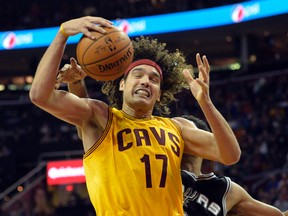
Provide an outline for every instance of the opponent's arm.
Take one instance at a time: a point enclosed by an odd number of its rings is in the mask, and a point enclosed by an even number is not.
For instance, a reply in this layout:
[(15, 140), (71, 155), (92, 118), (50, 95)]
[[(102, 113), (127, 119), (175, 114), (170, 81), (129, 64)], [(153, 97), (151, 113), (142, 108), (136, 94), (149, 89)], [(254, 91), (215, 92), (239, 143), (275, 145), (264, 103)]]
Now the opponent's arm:
[[(57, 89), (60, 87), (61, 83), (67, 83), (68, 89), (68, 91), (72, 93), (81, 98), (89, 98), (89, 97), (85, 83), (84, 78), (86, 77), (86, 73), (82, 70), (81, 66), (78, 65), (76, 59), (72, 58), (70, 58), (70, 64), (65, 64), (59, 71), (57, 76), (55, 88)], [(78, 135), (79, 138), (82, 139), (82, 132), (81, 128), (78, 127), (80, 126), (76, 126), (77, 131)]]
[(228, 210), (229, 210), (239, 216), (281, 216), (285, 215), (280, 210), (275, 207), (262, 202), (257, 200), (253, 198), (239, 185), (232, 181), (232, 185), (230, 191), (226, 200)]
[(57, 89), (60, 87), (61, 83), (67, 83), (68, 89), (68, 91), (76, 95), (81, 98), (89, 98), (89, 97), (85, 83), (84, 79), (87, 75), (86, 74), (83, 70), (79, 64), (78, 66), (76, 59), (72, 57), (70, 59), (70, 64), (65, 64), (59, 71), (56, 79), (56, 83), (55, 88)]

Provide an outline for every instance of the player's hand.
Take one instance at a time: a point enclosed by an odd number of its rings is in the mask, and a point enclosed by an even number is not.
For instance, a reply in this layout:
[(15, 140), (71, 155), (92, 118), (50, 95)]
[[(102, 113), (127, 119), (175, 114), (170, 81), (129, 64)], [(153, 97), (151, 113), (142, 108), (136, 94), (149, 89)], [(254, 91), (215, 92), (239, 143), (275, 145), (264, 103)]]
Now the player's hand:
[(209, 90), (210, 80), (210, 66), (207, 58), (205, 55), (201, 58), (200, 54), (198, 52), (196, 55), (196, 60), (198, 67), (198, 69), (199, 73), (198, 78), (194, 78), (189, 71), (190, 70), (185, 69), (183, 70), (183, 74), (185, 77), (190, 87), (190, 89), (193, 95), (198, 102), (199, 103), (206, 101), (206, 102), (210, 100)]
[(77, 62), (75, 58), (70, 58), (70, 64), (66, 64), (58, 71), (58, 75), (57, 75), (55, 88), (58, 89), (60, 86), (61, 82), (66, 83), (74, 83), (80, 81), (86, 77), (87, 76), (85, 72), (82, 70), (81, 66), (77, 64)]
[(112, 23), (112, 22), (106, 19), (99, 17), (90, 16), (86, 16), (77, 19), (73, 19), (62, 23), (62, 31), (64, 31), (66, 36), (71, 36), (75, 35), (79, 33), (82, 33), (93, 40), (96, 38), (89, 32), (92, 31), (97, 31), (101, 33), (105, 33), (106, 31), (100, 26), (111, 27)]

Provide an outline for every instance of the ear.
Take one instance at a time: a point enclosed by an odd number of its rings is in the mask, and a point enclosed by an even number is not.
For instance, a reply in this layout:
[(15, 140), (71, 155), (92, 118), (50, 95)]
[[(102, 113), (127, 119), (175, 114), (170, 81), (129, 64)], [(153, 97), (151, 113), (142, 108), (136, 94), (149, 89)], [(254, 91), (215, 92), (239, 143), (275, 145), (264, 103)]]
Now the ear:
[(157, 100), (159, 103), (162, 93), (161, 89), (160, 92), (158, 96)]
[(119, 91), (123, 91), (125, 83), (124, 79), (122, 78), (119, 84)]

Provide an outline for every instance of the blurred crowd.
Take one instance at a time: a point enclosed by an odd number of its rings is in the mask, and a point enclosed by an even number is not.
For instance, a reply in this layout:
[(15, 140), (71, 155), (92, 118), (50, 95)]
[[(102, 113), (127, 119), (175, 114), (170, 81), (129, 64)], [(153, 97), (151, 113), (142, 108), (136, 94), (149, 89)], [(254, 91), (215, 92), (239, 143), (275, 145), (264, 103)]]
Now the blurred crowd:
[[(238, 138), (242, 151), (242, 157), (237, 164), (230, 166), (215, 164), (212, 168), (214, 172), (220, 175), (226, 175), (244, 187), (253, 197), (270, 204), (274, 205), (282, 210), (288, 209), (288, 172), (287, 168), (288, 138), (288, 91), (287, 87), (288, 79), (288, 70), (269, 72), (252, 76), (239, 77), (239, 79), (211, 80), (211, 96), (216, 106), (229, 122)], [(3, 190), (22, 176), (30, 169), (36, 167), (40, 154), (44, 152), (82, 150), (82, 146), (75, 128), (47, 114), (31, 104), (28, 100), (28, 92), (23, 92), (19, 95), (18, 104), (0, 106), (0, 119), (4, 120), (0, 126), (1, 139), (0, 158), (0, 190)], [(179, 95), (179, 102), (172, 106), (172, 115), (181, 115), (189, 112), (203, 119), (203, 115), (189, 92)], [(89, 95), (93, 98), (102, 97), (100, 93), (100, 84), (95, 86), (95, 81), (88, 81)], [(0, 98), (2, 102), (12, 98), (8, 92), (2, 92)]]
[(73, 216), (95, 216), (95, 212), (90, 202), (87, 192), (85, 184), (81, 184), (73, 186), (71, 185), (65, 187), (63, 186), (55, 186), (48, 188), (44, 186), (45, 182), (42, 182), (35, 187), (34, 187), (32, 191), (24, 196), (23, 198), (18, 200), (14, 203), (13, 207), (3, 213), (3, 215), (8, 216)]
[[(283, 70), (242, 77), (234, 78), (230, 75), (227, 79), (211, 79), (211, 96), (216, 106), (230, 124), (237, 135), (242, 151), (242, 156), (239, 162), (232, 166), (226, 166), (215, 164), (209, 168), (219, 175), (226, 175), (244, 187), (252, 196), (262, 201), (273, 205), (284, 211), (288, 209), (288, 95), (288, 70)], [(32, 105), (28, 97), (28, 91), (23, 90), (15, 91), (5, 90), (0, 93), (0, 193), (32, 169), (36, 167), (40, 156), (46, 152), (53, 152), (77, 150), (82, 150), (82, 145), (77, 135), (76, 128), (61, 121)], [(69, 19), (86, 15), (102, 16), (108, 19), (124, 18), (206, 8), (240, 2), (236, 0), (225, 1), (183, 0), (176, 1), (168, 0), (149, 0), (83, 1), (53, 0), (49, 1), (31, 0), (22, 1), (18, 0), (7, 1), (5, 7), (0, 7), (0, 31), (56, 26)], [(30, 199), (37, 198), (32, 202), (34, 207), (24, 205), (28, 203), (19, 201), (9, 216), (29, 216), (34, 211), (33, 216), (72, 215), (80, 209), (82, 216), (94, 216), (93, 210), (83, 213), (83, 209), (91, 209), (90, 203), (85, 190), (85, 185), (78, 185), (72, 192), (68, 192), (62, 188), (52, 189), (46, 186), (44, 181), (40, 187), (35, 187), (30, 195)], [(179, 95), (179, 102), (172, 107), (172, 115), (182, 115), (191, 112), (196, 116), (203, 118), (203, 115), (189, 92)], [(89, 95), (93, 98), (101, 97), (100, 90), (101, 86), (88, 81)], [(37, 213), (35, 206), (46, 206), (43, 214)], [(57, 195), (60, 200), (55, 201)], [(79, 205), (74, 205), (76, 200)], [(189, 107), (194, 107), (193, 111)]]

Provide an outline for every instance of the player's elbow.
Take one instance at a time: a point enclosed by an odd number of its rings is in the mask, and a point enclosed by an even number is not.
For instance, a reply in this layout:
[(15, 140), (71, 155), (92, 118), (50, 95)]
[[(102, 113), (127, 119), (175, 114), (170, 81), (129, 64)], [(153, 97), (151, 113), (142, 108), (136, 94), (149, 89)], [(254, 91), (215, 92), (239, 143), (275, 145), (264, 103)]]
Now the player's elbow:
[(41, 100), (42, 100), (39, 94), (35, 88), (31, 88), (31, 90), (29, 92), (29, 97), (32, 103), (36, 105), (39, 104), (40, 104)]
[(32, 103), (38, 106), (40, 106), (46, 103), (47, 103), (48, 99), (49, 98), (46, 98), (44, 94), (41, 93), (41, 90), (32, 87), (29, 92), (29, 97)]
[(226, 159), (224, 161), (223, 159), (223, 164), (226, 165), (232, 165), (237, 163), (237, 161), (238, 163), (241, 157), (241, 151), (239, 147), (237, 150), (236, 149), (233, 153), (231, 152), (228, 156), (227, 154), (224, 158)]

